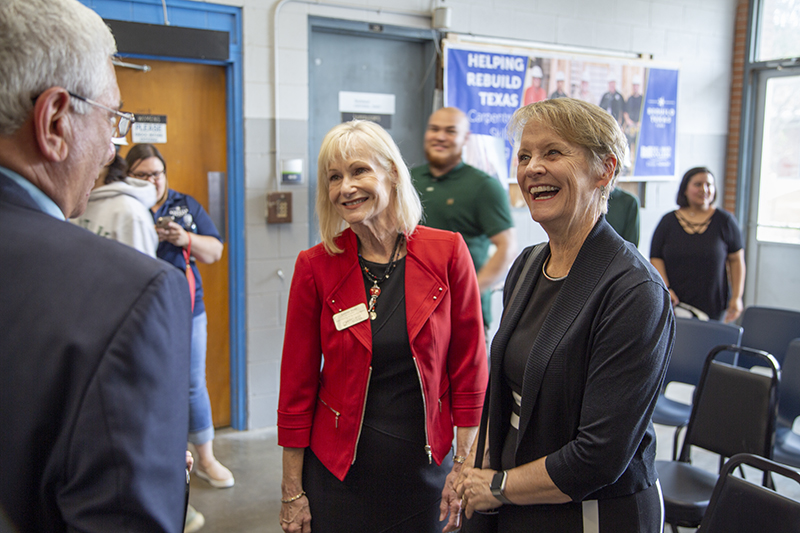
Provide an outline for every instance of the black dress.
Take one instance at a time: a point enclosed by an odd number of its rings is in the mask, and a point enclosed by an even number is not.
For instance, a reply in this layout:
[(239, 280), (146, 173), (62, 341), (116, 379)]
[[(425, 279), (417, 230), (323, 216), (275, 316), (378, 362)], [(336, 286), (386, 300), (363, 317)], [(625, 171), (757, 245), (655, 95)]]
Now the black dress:
[[(372, 368), (362, 428), (358, 441), (355, 461), (342, 482), (325, 468), (308, 447), (305, 453), (303, 483), (308, 496), (314, 533), (328, 533), (363, 532), (367, 533), (440, 532), (444, 524), (438, 520), (442, 488), (453, 463), (449, 455), (440, 466), (430, 462), (425, 449), (425, 416), (420, 382), (410, 348), (406, 327), (404, 273), (405, 259), (401, 259), (391, 276), (381, 284), (381, 293), (376, 303), (377, 319), (371, 322), (373, 342)], [(386, 265), (366, 262), (372, 272), (383, 272)], [(367, 294), (373, 283), (365, 278)]]
[(708, 227), (703, 233), (691, 234), (686, 232), (681, 225), (674, 211), (665, 215), (657, 226), (652, 239), (650, 258), (663, 259), (670, 286), (681, 301), (698, 308), (714, 319), (724, 319), (731, 293), (726, 271), (727, 255), (743, 249), (743, 238), (734, 218), (728, 213), (717, 208), (711, 217)]

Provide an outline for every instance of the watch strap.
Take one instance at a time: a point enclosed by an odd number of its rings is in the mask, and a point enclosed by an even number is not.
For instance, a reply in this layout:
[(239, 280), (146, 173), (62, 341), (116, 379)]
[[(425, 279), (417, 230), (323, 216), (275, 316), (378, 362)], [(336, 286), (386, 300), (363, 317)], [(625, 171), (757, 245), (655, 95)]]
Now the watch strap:
[(512, 504), (512, 502), (505, 496), (504, 491), (506, 487), (507, 475), (507, 471), (499, 471), (493, 476), (490, 488), (492, 495), (502, 503), (505, 504)]

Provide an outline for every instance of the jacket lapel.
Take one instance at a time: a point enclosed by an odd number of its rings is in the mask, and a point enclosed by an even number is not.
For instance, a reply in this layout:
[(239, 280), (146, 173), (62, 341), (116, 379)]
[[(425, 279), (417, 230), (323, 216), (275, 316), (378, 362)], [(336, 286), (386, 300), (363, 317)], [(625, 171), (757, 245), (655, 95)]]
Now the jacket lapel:
[(413, 237), (407, 240), (407, 250), (405, 274), (405, 291), (407, 326), (410, 344), (413, 346), (416, 338), (423, 326), (439, 305), (449, 290), (449, 286), (427, 267), (416, 252), (416, 243)]
[[(605, 220), (602, 216), (587, 238), (578, 255), (563, 286), (534, 343), (528, 358), (523, 380), (523, 392), (517, 446), (517, 451), (530, 422), (536, 403), (546, 369), (556, 350), (560, 352), (569, 348), (561, 344), (563, 338), (594, 291), (613, 258), (618, 252), (621, 243)], [(532, 294), (533, 285), (524, 293), (527, 297), (519, 303), (523, 308)], [(533, 277), (537, 280), (541, 270), (541, 266), (534, 271)]]
[[(502, 374), (502, 360), (509, 340), (515, 329), (531, 295), (544, 261), (550, 254), (549, 243), (534, 261), (527, 273), (525, 279), (521, 280), (522, 284), (514, 300), (506, 303), (507, 309), (503, 314), (498, 330), (492, 342), (491, 373), (499, 379)], [(514, 287), (508, 287), (512, 292)], [(534, 253), (533, 246), (530, 253)]]
[[(507, 400), (510, 396), (510, 389), (504, 386), (503, 368), (503, 360), (508, 343), (519, 322), (520, 318), (531, 295), (544, 261), (549, 255), (549, 243), (544, 248), (534, 260), (524, 279), (516, 281), (522, 284), (514, 300), (505, 302), (506, 309), (503, 314), (498, 330), (491, 344), (490, 375), (490, 386), (486, 393), (490, 401), (489, 430), (489, 443), (503, 442), (507, 428), (507, 421), (510, 414), (510, 405)], [(500, 469), (502, 446), (490, 446), (491, 467)], [(507, 286), (505, 290), (514, 290), (512, 286)], [(508, 398), (503, 398), (504, 393), (508, 393)], [(535, 253), (534, 246), (529, 253)], [(494, 392), (489, 396), (488, 391)]]
[[(366, 293), (358, 259), (356, 235), (350, 229), (346, 229), (341, 237), (344, 251), (333, 259), (330, 270), (322, 274), (323, 276), (340, 280), (333, 287), (326, 296), (326, 302), (333, 315), (352, 308), (359, 304), (366, 304)], [(372, 347), (372, 335), (371, 324), (369, 318), (348, 328), (340, 333), (354, 335), (359, 342), (371, 353)]]

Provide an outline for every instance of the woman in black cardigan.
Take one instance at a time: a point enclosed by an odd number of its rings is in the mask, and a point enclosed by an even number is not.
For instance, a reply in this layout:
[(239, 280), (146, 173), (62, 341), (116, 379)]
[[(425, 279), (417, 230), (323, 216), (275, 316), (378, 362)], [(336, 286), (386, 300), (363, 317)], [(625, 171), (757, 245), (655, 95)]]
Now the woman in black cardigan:
[[(495, 512), (493, 527), (502, 532), (660, 532), (663, 524), (661, 497), (654, 463), (656, 442), (651, 417), (671, 352), (674, 327), (669, 294), (657, 271), (637, 251), (614, 232), (603, 216), (625, 152), (625, 136), (613, 118), (595, 105), (567, 98), (537, 102), (517, 111), (509, 128), (519, 140), (517, 180), (532, 217), (548, 234), (549, 242), (524, 250), (511, 269), (504, 292), (504, 316), (492, 345), (490, 385), (485, 407), (483, 468), (464, 468), (455, 485), (468, 519), (475, 512)], [(466, 464), (475, 465), (477, 442)], [(467, 521), (465, 531), (473, 531), (475, 522)]]

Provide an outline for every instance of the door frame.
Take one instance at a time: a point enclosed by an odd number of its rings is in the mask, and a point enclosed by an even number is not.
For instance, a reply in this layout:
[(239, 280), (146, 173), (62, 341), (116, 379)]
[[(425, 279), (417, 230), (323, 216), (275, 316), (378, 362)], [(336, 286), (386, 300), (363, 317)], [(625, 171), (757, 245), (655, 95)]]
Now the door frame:
[(759, 242), (757, 238), (758, 222), (758, 211), (761, 185), (760, 181), (762, 161), (762, 149), (765, 121), (766, 91), (768, 81), (775, 78), (800, 76), (800, 67), (795, 66), (780, 69), (768, 68), (754, 69), (752, 74), (754, 91), (752, 96), (754, 104), (752, 110), (752, 122), (753, 126), (750, 132), (752, 149), (750, 156), (747, 188), (746, 193), (739, 195), (747, 199), (742, 209), (746, 209), (740, 219), (744, 221), (745, 236), (746, 264), (753, 266), (746, 271), (745, 294), (745, 300), (754, 305), (759, 305), (760, 300), (758, 289), (758, 269), (762, 248), (785, 248), (793, 250), (798, 249), (797, 245), (765, 241)]
[[(435, 64), (424, 65), (426, 82), (432, 76), (433, 94), (423, 100), (422, 105), (429, 108), (426, 116), (432, 113), (436, 95), (437, 80), (440, 75), (441, 52), (439, 48), (440, 34), (437, 30), (407, 27), (403, 26), (337, 18), (309, 14), (307, 19), (308, 39), (309, 107), (312, 96), (311, 82), (313, 65), (311, 41), (315, 32), (333, 33), (347, 36), (397, 40), (429, 45), (433, 48)], [(308, 246), (314, 246), (320, 242), (318, 221), (316, 210), (317, 180), (317, 162), (314, 154), (318, 153), (319, 145), (314, 146), (313, 133), (313, 115), (309, 112), (307, 141), (309, 178), (308, 199), (308, 221), (309, 225)]]
[[(229, 314), (231, 401), (231, 426), (239, 431), (247, 429), (247, 403), (246, 311), (244, 216), (245, 207), (244, 174), (243, 81), (242, 41), (242, 8), (185, 0), (166, 0), (166, 7), (169, 26), (229, 32), (229, 56), (227, 60), (219, 61), (160, 55), (149, 55), (120, 53), (118, 57), (216, 65), (225, 67), (226, 78), (227, 182), (227, 211), (229, 270)], [(160, 25), (165, 25), (164, 5), (161, 0), (78, 0), (105, 19)]]
[[(750, 0), (748, 4), (747, 30), (745, 42), (741, 110), (737, 163), (736, 204), (736, 214), (745, 238), (747, 271), (746, 275), (744, 299), (747, 305), (775, 305), (770, 302), (759, 302), (759, 291), (756, 280), (761, 279), (758, 267), (762, 249), (756, 238), (757, 226), (757, 218), (755, 214), (758, 204), (757, 189), (760, 184), (761, 150), (766, 80), (781, 75), (793, 75), (792, 70), (798, 68), (794, 58), (774, 59), (763, 61), (758, 60), (757, 49), (760, 37), (764, 0)], [(798, 245), (774, 243), (765, 243), (769, 247), (784, 247), (788, 249), (796, 250)], [(756, 197), (752, 196), (756, 190)]]

